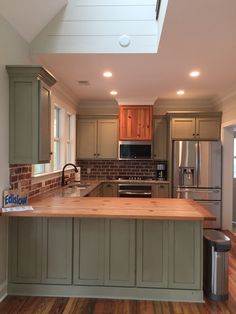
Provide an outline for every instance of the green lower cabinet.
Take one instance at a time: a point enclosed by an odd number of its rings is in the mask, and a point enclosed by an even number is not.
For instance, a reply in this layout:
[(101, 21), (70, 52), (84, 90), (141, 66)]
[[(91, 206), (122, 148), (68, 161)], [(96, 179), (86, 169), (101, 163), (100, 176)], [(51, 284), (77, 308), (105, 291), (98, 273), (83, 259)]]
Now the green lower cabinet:
[(43, 218), (43, 224), (42, 261), (42, 283), (55, 284), (72, 284), (72, 218)]
[(169, 287), (177, 289), (202, 289), (202, 244), (202, 227), (201, 222), (181, 221), (174, 221), (169, 223), (170, 250), (169, 261)]
[(74, 221), (74, 262), (73, 283), (81, 285), (103, 285), (104, 281), (104, 219), (79, 219), (75, 218)]
[(169, 251), (168, 234), (168, 222), (164, 221), (146, 220), (137, 221), (137, 287), (167, 288), (168, 284), (168, 255)]
[(14, 217), (9, 219), (9, 282), (22, 283), (41, 283), (41, 260), (42, 238), (42, 218), (18, 218)]
[(105, 279), (104, 284), (114, 286), (135, 286), (135, 220), (129, 220), (113, 219), (111, 220), (106, 220), (105, 223)]

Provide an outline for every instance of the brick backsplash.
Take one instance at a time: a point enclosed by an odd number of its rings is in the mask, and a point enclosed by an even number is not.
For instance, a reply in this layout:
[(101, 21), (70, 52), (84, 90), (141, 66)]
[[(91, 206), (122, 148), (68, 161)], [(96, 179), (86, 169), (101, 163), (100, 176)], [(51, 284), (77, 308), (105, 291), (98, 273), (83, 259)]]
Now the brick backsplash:
[(85, 179), (88, 178), (87, 168), (91, 168), (90, 178), (115, 178), (125, 176), (140, 176), (155, 177), (156, 173), (156, 167), (157, 161), (149, 160), (78, 160), (76, 165), (81, 167), (81, 177)]
[[(42, 177), (32, 178), (32, 164), (27, 164), (23, 165), (11, 164), (10, 167), (10, 181), (11, 189), (15, 190), (19, 190), (21, 192), (25, 192), (29, 194), (29, 198), (54, 189), (60, 187), (61, 181), (61, 173), (55, 174), (51, 177), (50, 175)], [(71, 179), (74, 177), (74, 172), (71, 172), (69, 175)]]

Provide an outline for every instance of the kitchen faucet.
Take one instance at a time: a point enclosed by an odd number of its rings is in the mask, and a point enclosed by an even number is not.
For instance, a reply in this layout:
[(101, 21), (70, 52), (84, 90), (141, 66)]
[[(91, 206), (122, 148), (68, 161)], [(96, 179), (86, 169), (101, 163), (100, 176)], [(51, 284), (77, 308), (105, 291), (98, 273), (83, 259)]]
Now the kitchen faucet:
[(72, 163), (68, 163), (66, 164), (65, 164), (62, 170), (62, 171), (61, 186), (65, 186), (66, 185), (65, 180), (65, 176), (64, 171), (65, 173), (65, 168), (68, 166), (73, 166), (75, 170), (76, 174), (78, 172), (77, 167)]

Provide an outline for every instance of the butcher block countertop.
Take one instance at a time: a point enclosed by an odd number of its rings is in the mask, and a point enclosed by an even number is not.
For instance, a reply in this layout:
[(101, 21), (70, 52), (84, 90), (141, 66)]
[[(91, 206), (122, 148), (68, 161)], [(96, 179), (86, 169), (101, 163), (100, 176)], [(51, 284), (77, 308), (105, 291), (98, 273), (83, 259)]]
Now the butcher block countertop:
[(197, 220), (201, 221), (206, 220), (215, 220), (215, 217), (206, 209), (201, 205), (192, 200), (187, 199), (155, 198), (127, 198), (105, 197), (69, 197), (61, 196), (60, 193), (53, 193), (48, 195), (40, 196), (31, 199), (30, 204), (34, 209), (33, 211), (2, 213), (0, 215), (5, 216), (30, 217), (75, 217), (88, 218), (137, 219), (171, 220)]

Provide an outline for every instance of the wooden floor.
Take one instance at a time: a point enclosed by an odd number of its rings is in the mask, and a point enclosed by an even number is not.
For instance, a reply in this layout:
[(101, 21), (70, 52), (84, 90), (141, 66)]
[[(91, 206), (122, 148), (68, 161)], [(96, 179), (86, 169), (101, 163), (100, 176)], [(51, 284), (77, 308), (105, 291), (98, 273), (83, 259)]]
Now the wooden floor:
[(138, 301), (92, 299), (76, 298), (32, 297), (23, 297), (9, 296), (0, 303), (0, 314), (17, 314), (26, 313), (30, 314), (43, 313), (57, 314), (55, 313), (78, 314), (174, 314), (190, 314), (227, 313), (236, 314), (236, 236), (228, 232), (225, 233), (231, 238), (233, 247), (230, 252), (229, 261), (229, 299), (223, 302), (219, 302), (206, 300), (204, 304), (191, 303), (171, 302)]

